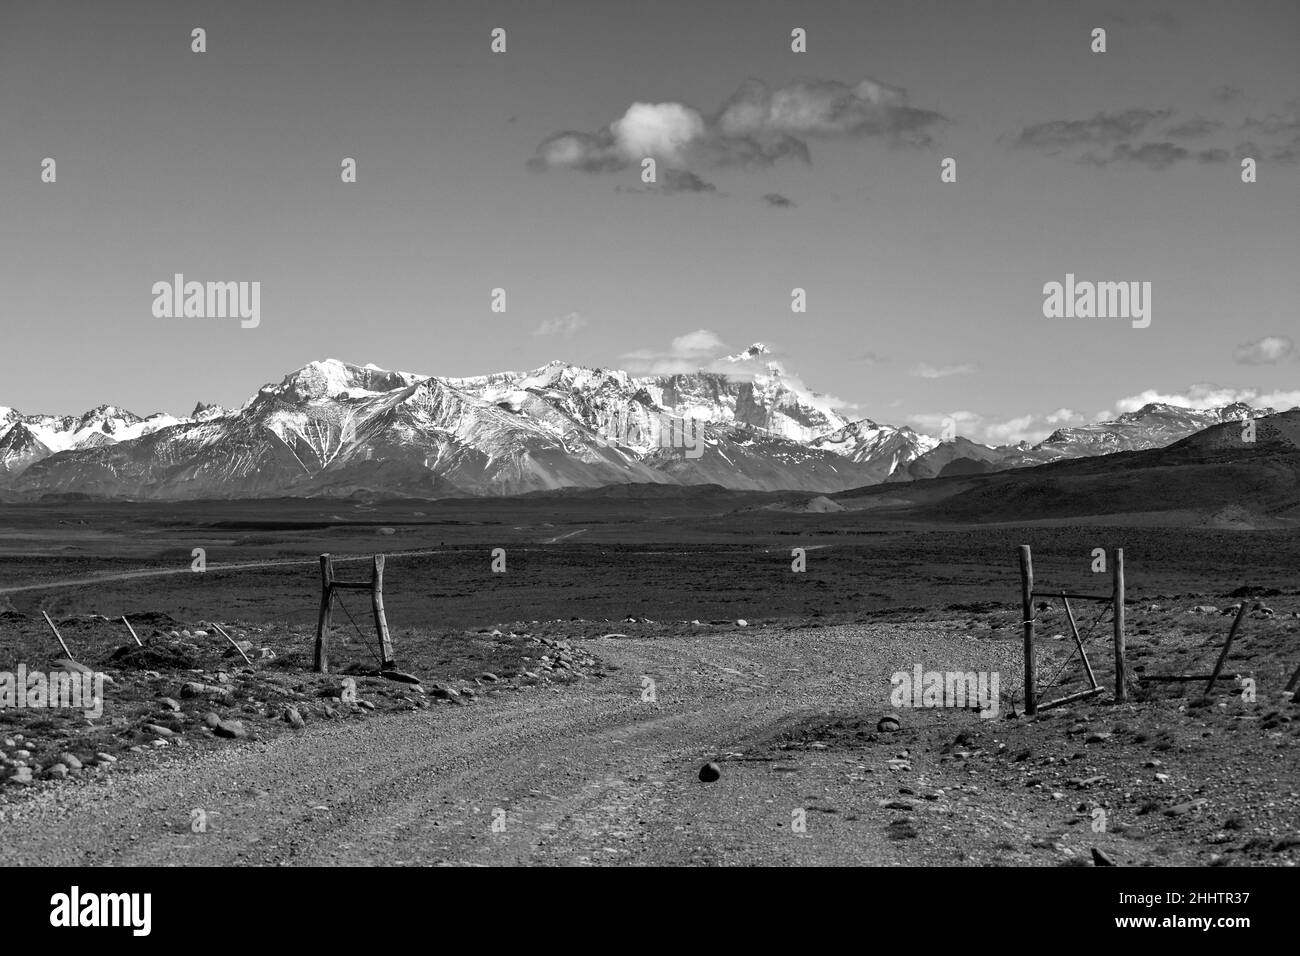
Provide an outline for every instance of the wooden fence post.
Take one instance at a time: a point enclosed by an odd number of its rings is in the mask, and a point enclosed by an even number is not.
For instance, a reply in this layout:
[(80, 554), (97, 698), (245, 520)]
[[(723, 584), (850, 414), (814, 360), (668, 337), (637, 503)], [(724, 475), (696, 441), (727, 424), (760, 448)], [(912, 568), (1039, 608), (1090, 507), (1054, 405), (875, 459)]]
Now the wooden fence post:
[(122, 619), (138, 646), (143, 646), (137, 634), (127, 618), (123, 615)]
[(1212, 672), (1204, 692), (1203, 696), (1208, 696), (1213, 690), (1214, 686), (1227, 659), (1236, 634), (1248, 609), (1248, 599), (1243, 596), (1240, 607), (1231, 627), (1220, 655)]
[(68, 647), (57, 628), (46, 612), (42, 611), (43, 616), (65, 653), (67, 658), (75, 662), (76, 659)]
[(1019, 548), (1020, 567), (1022, 583), (1022, 611), (1023, 629), (1025, 713), (1030, 716), (1037, 712), (1036, 678), (1034, 646), (1033, 575), (1031, 547), (1022, 544)]
[(319, 555), (322, 592), (315, 646), (314, 665), (315, 672), (323, 674), (328, 673), (328, 652), (327, 641), (331, 618), (333, 575), (331, 555), (327, 553)]
[(1123, 548), (1114, 549), (1112, 561), (1113, 583), (1112, 597), (1114, 624), (1115, 688), (1115, 703), (1123, 703), (1127, 700), (1125, 654), (1125, 589)]
[(372, 581), (371, 586), (373, 615), (380, 642), (381, 654), (381, 670), (391, 670), (394, 666), (394, 657), (383, 602), (383, 574), (386, 556), (377, 553), (373, 560)]
[(1300, 681), (1300, 666), (1297, 666), (1284, 689), (1284, 692), (1292, 692)]

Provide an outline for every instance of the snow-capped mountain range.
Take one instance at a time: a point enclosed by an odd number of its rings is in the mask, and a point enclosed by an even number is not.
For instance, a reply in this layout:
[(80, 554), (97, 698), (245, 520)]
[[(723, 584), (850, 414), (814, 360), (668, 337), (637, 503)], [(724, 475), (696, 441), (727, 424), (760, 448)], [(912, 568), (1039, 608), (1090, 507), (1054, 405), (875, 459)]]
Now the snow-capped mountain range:
[(328, 360), (310, 363), (256, 393), (237, 410), (199, 404), (186, 419), (158, 414), (145, 418), (108, 405), (78, 417), (31, 416), (0, 406), (0, 490), (11, 497), (58, 493), (149, 499), (235, 498), (366, 493), (422, 497), (517, 494), (551, 489), (633, 483), (716, 484), (735, 489), (833, 492), (889, 480), (929, 477), (958, 468), (993, 470), (1049, 460), (1163, 445), (1232, 416), (1267, 414), (1241, 406), (1203, 412), (1155, 405), (1117, 420), (1058, 432), (1039, 445), (993, 449), (961, 439), (944, 444), (910, 429), (845, 418), (827, 399), (798, 385), (758, 344), (730, 358), (737, 374), (709, 372), (651, 376), (553, 362), (539, 369), (462, 378), (437, 377)]
[(1025, 443), (994, 447), (978, 444), (961, 437), (943, 443), (897, 469), (887, 480), (902, 481), (1004, 470), (1035, 465), (1066, 458), (1079, 458), (1164, 447), (1195, 433), (1219, 424), (1276, 414), (1272, 407), (1256, 409), (1245, 403), (1236, 403), (1220, 407), (1195, 409), (1151, 402), (1134, 412), (1122, 414), (1112, 420), (1057, 430), (1035, 446)]

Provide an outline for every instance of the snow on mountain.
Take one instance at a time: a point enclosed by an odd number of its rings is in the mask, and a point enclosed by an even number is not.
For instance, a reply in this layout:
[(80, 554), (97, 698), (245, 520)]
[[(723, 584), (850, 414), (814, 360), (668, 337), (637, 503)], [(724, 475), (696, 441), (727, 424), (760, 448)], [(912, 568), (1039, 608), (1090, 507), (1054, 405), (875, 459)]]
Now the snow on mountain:
[(312, 362), (259, 390), (236, 411), (199, 403), (187, 419), (158, 414), (145, 418), (106, 404), (77, 417), (28, 416), (0, 407), (0, 483), (16, 494), (71, 493), (157, 499), (370, 494), (420, 496), (519, 494), (538, 490), (636, 483), (717, 484), (737, 489), (833, 492), (880, 482), (1003, 469), (1069, 457), (1167, 444), (1210, 424), (1261, 413), (1242, 405), (1202, 411), (1151, 405), (1110, 422), (1059, 431), (1037, 446), (990, 448), (960, 438), (943, 444), (911, 430), (845, 416), (833, 400), (808, 390), (756, 344), (731, 358), (738, 373), (701, 372), (652, 376), (552, 362), (534, 370), (455, 378), (397, 372), (330, 359)]
[(1164, 447), (1200, 431), (1222, 423), (1250, 418), (1261, 418), (1275, 413), (1273, 408), (1255, 409), (1242, 402), (1216, 408), (1196, 409), (1153, 403), (1112, 420), (1058, 430), (1035, 446), (1025, 444), (991, 447), (960, 438), (942, 444), (915, 459), (893, 475), (890, 480), (900, 481), (1005, 470), (1036, 465), (1060, 459), (1087, 457)]
[(1255, 409), (1242, 402), (1216, 408), (1192, 409), (1151, 402), (1135, 412), (1123, 414), (1114, 420), (1058, 430), (1034, 448), (1038, 450), (1051, 452), (1063, 457), (1077, 457), (1162, 447), (1203, 429), (1226, 422), (1267, 416), (1275, 413), (1273, 408)]

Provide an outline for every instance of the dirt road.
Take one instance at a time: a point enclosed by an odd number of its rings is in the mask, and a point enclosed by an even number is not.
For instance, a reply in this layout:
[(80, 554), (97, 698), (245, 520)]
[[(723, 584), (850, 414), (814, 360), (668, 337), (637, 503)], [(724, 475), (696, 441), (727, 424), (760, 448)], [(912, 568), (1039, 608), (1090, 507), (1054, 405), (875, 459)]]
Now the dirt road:
[[(16, 798), (0, 824), (0, 865), (77, 864), (481, 864), (888, 863), (895, 859), (881, 828), (889, 818), (876, 799), (896, 792), (897, 779), (880, 772), (853, 787), (854, 812), (813, 814), (805, 832), (792, 832), (792, 814), (815, 803), (827, 789), (770, 761), (746, 761), (746, 748), (801, 718), (846, 708), (873, 714), (888, 710), (889, 675), (915, 666), (1013, 670), (1013, 648), (929, 624), (787, 630), (744, 629), (659, 640), (608, 638), (585, 642), (590, 651), (619, 669), (610, 678), (500, 693), (472, 707), (446, 707), (349, 723), (316, 723), (303, 732), (200, 756), (174, 748), (160, 764), (134, 772), (125, 768), (59, 788), (44, 787)], [(721, 759), (722, 780), (706, 785), (695, 776), (703, 761)], [(206, 815), (207, 832), (191, 832), (195, 809)], [(645, 677), (653, 681), (655, 702), (644, 701)], [(838, 757), (846, 774), (863, 757)]]

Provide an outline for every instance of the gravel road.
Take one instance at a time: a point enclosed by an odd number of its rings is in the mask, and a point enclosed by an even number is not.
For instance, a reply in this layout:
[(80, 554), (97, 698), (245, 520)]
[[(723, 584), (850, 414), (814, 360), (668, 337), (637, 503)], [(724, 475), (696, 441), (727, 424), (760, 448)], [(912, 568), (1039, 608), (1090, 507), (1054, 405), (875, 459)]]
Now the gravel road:
[[(753, 628), (704, 631), (699, 636), (652, 639), (604, 638), (582, 644), (617, 670), (606, 679), (502, 692), (468, 708), (446, 707), (344, 723), (316, 723), (303, 732), (201, 755), (178, 750), (139, 771), (127, 767), (58, 787), (42, 786), (14, 798), (0, 822), (0, 865), (208, 865), (846, 863), (894, 863), (879, 821), (852, 815), (809, 821), (807, 833), (791, 834), (791, 808), (805, 807), (830, 787), (744, 759), (745, 748), (802, 719), (842, 710), (874, 714), (888, 710), (889, 676), (915, 666), (1015, 671), (1014, 648), (1000, 642), (982, 641), (932, 622), (923, 625), (867, 625), (789, 630)], [(721, 760), (722, 780), (706, 785), (695, 776), (705, 760)], [(872, 807), (891, 781), (863, 784), (862, 805)], [(191, 832), (193, 810), (206, 814), (207, 832)], [(653, 680), (657, 702), (643, 702), (643, 676)]]

